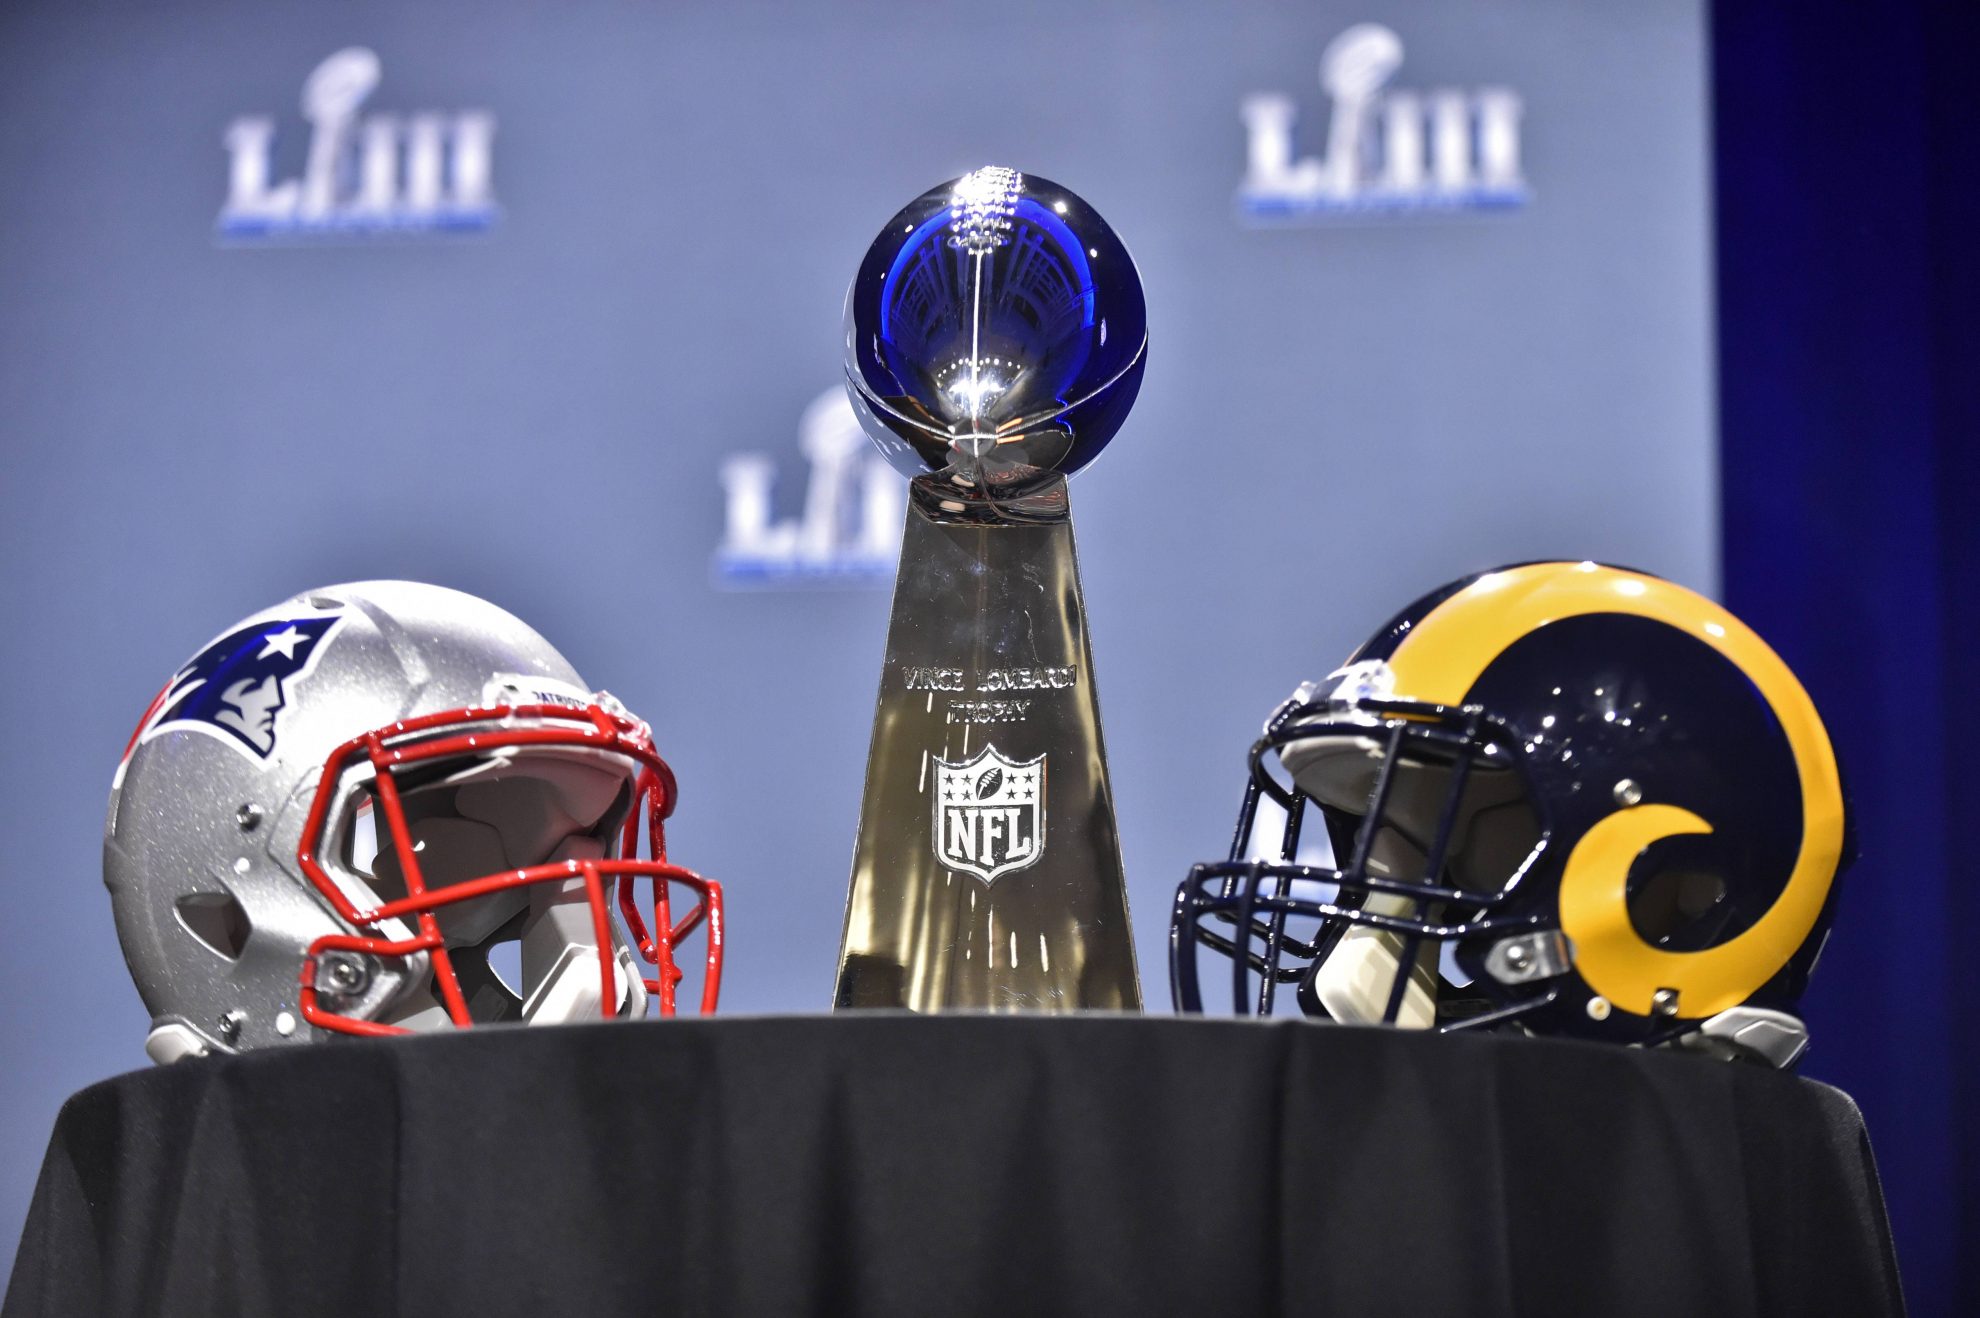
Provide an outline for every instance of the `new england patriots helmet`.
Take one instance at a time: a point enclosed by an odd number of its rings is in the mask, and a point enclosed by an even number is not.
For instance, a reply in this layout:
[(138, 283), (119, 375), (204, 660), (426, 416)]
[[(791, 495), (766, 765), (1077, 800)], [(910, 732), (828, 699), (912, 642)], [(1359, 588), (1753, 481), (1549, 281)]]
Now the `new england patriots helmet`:
[(206, 646), (169, 680), (138, 724), (115, 774), (106, 824), (103, 868), (125, 957), (153, 1021), (145, 1048), (154, 1061), (347, 1035), (386, 1035), (497, 1021), (545, 1023), (672, 1012), (682, 971), (673, 950), (698, 927), (705, 931), (701, 1010), (715, 1009), (723, 954), (720, 886), (667, 861), (663, 822), (675, 806), (676, 784), (645, 723), (587, 685), (541, 636), (502, 609), (464, 593), (410, 582), (368, 582), (314, 590), (251, 616)]
[(1724, 607), (1654, 575), (1585, 562), (1539, 562), (1468, 576), (1412, 603), (1323, 682), (1306, 686), (1274, 713), (1250, 754), (1250, 775), (1228, 859), (1196, 866), (1178, 891), (1171, 922), (1171, 984), (1178, 1010), (1202, 1010), (1201, 958), (1229, 987), (1235, 1012), (1269, 1014), (1283, 991), (1313, 1018), (1450, 1030), (1502, 1027), (1647, 1045), (1673, 1042), (1791, 1067), (1807, 1045), (1796, 1005), (1829, 930), (1837, 877), (1854, 852), (1835, 754), (1813, 702), (1780, 657)]

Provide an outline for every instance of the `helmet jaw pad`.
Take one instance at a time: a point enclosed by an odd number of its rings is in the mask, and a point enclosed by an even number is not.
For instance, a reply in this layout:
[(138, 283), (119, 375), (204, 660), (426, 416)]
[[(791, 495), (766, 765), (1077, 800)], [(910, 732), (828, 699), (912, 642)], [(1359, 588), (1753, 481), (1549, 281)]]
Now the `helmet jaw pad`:
[[(1278, 757), (1300, 792), (1335, 818), (1343, 835), (1352, 830), (1362, 869), (1382, 877), (1490, 893), (1498, 893), (1539, 841), (1539, 829), (1520, 777), (1503, 761), (1412, 739), (1405, 719), (1381, 730), (1356, 731), (1365, 716), (1357, 705), (1345, 731), (1291, 738), (1277, 745)], [(1314, 961), (1302, 983), (1302, 999), (1317, 1004), (1334, 1020), (1352, 1023), (1392, 1023), (1408, 1028), (1432, 1028), (1437, 1022), (1440, 948), (1436, 941), (1359, 923), (1341, 930), (1332, 947)], [(1441, 923), (1445, 906), (1390, 892), (1370, 892), (1360, 905), (1368, 913)]]

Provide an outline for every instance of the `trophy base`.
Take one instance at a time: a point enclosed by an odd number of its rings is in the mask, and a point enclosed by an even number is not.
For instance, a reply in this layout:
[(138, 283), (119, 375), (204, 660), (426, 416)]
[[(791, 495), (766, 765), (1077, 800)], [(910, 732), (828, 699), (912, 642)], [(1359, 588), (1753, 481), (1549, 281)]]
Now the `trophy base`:
[(984, 504), (914, 482), (875, 717), (835, 998), (839, 1008), (976, 1009), (1020, 1011), (1138, 1010), (1141, 1002), (1072, 529), (1062, 480), (1027, 507), (1036, 520), (984, 520)]

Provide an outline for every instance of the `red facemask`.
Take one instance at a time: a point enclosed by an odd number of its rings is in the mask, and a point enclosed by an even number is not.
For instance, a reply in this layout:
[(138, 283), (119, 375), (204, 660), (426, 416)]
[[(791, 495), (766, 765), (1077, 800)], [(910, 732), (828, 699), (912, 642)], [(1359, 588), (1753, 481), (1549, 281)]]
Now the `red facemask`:
[[(309, 1023), (325, 1030), (372, 1036), (410, 1033), (403, 1026), (342, 1014), (320, 1000), (340, 987), (319, 981), (328, 954), (343, 953), (412, 965), (412, 958), (426, 955), (439, 1001), (456, 1027), (475, 1024), (439, 922), (438, 912), (499, 893), (582, 880), (597, 952), (603, 1017), (614, 1018), (623, 999), (615, 975), (618, 940), (612, 937), (611, 884), (629, 946), (656, 971), (642, 982), (664, 1017), (675, 1014), (676, 991), (685, 974), (676, 964), (675, 948), (705, 921), (708, 928), (700, 1012), (715, 1011), (724, 952), (721, 886), (667, 861), (663, 825), (675, 806), (676, 783), (643, 722), (594, 704), (579, 707), (539, 704), (502, 708), (458, 709), (398, 722), (348, 740), (328, 756), (297, 849), (301, 870), (356, 933), (324, 935), (311, 944), (301, 970), (300, 1012)], [(400, 776), (441, 761), (469, 761), (516, 748), (565, 748), (622, 757), (631, 768), (632, 798), (616, 837), (618, 858), (560, 860), (428, 886), (402, 798)], [(319, 861), (339, 825), (343, 778), (368, 763), (381, 853), (390, 846), (406, 895), (367, 906), (358, 906)], [(677, 923), (673, 918), (671, 897), (675, 884), (690, 891), (694, 905)], [(401, 922), (417, 931), (412, 937), (394, 937), (386, 922)], [(648, 838), (648, 859), (636, 858), (642, 819)], [(645, 910), (639, 901), (638, 884), (644, 878), (651, 886)]]

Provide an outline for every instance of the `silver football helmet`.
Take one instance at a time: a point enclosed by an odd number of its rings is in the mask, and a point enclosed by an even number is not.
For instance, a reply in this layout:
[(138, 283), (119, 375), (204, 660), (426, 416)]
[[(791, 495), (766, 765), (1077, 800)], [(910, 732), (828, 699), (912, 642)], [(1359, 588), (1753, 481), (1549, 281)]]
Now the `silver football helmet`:
[[(392, 1034), (493, 1021), (551, 1022), (644, 1015), (650, 999), (669, 1015), (682, 977), (673, 948), (705, 923), (701, 1010), (715, 1009), (723, 949), (720, 887), (666, 861), (663, 824), (676, 799), (674, 776), (654, 749), (649, 728), (606, 693), (593, 694), (556, 650), (519, 619), (471, 595), (414, 582), (365, 582), (309, 592), (245, 619), (188, 661), (152, 702), (125, 751), (112, 788), (103, 863), (124, 955), (154, 1022), (145, 1049), (155, 1061), (347, 1034)], [(636, 900), (639, 880), (651, 883), (650, 902)], [(689, 908), (673, 919), (675, 888)]]

